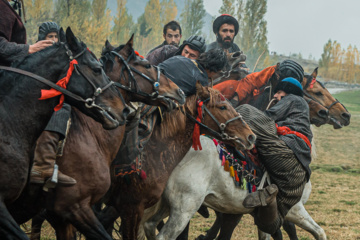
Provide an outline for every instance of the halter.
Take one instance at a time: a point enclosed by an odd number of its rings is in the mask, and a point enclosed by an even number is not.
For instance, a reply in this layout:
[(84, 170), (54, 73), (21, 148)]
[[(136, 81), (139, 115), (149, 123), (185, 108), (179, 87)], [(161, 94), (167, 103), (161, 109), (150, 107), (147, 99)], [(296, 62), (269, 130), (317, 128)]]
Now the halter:
[[(326, 106), (321, 103), (316, 99), (314, 98), (306, 92), (303, 89), (303, 94), (307, 97), (316, 102), (322, 106), (328, 109), (328, 110), (336, 104), (338, 103), (342, 105), (346, 111), (348, 111), (344, 105), (336, 99), (335, 100), (335, 101), (328, 106)], [(313, 78), (310, 84), (310, 88), (314, 88), (313, 87), (316, 82), (319, 82), (314, 78)]]
[[(122, 69), (121, 68), (121, 73), (120, 77), (121, 77), (125, 74), (123, 74), (125, 68), (128, 70), (129, 74), (129, 86), (126, 86), (120, 83), (116, 82), (115, 81), (114, 85), (120, 88), (135, 94), (146, 97), (149, 97), (153, 99), (156, 99), (160, 97), (159, 93), (160, 81), (160, 69), (158, 66), (154, 66), (157, 70), (157, 78), (155, 81), (135, 68), (129, 65), (129, 63), (125, 60), (123, 56), (118, 53), (114, 51), (109, 52), (115, 55), (122, 61), (124, 65)], [(133, 72), (137, 73), (138, 74), (145, 79), (152, 83), (154, 91), (150, 94), (141, 91), (134, 76)], [(131, 86), (134, 85), (134, 88)]]
[[(95, 98), (101, 94), (105, 90), (114, 84), (111, 80), (107, 85), (102, 88), (96, 87), (94, 83), (87, 77), (82, 73), (80, 66), (79, 67), (76, 61), (76, 65), (74, 62), (74, 67), (77, 73), (80, 74), (93, 86), (94, 90), (93, 96), (90, 98), (84, 99), (80, 96), (71, 92), (66, 89), (61, 87), (54, 83), (38, 75), (24, 70), (11, 67), (0, 66), (0, 69), (21, 74), (32, 78), (51, 87), (52, 88), (76, 100), (85, 103), (86, 108), (92, 108), (94, 107), (99, 109), (105, 111), (103, 108), (95, 104)], [(84, 54), (87, 49), (85, 48), (78, 54), (74, 56), (66, 43), (62, 43), (65, 47), (67, 55), (69, 56), (70, 62), (75, 60), (79, 57)], [(119, 94), (123, 102), (124, 102), (123, 97)]]
[[(186, 113), (186, 116), (196, 123), (210, 132), (214, 135), (214, 137), (220, 140), (235, 140), (237, 139), (233, 137), (229, 137), (227, 133), (225, 133), (225, 130), (228, 124), (238, 119), (242, 119), (242, 117), (240, 114), (237, 116), (229, 120), (224, 123), (219, 123), (215, 116), (213, 116), (204, 103), (208, 102), (211, 99), (209, 98), (203, 101), (202, 102), (199, 98), (197, 101), (197, 106), (201, 107), (201, 112), (202, 112), (201, 116), (200, 121), (196, 119), (188, 113)], [(202, 123), (201, 124), (201, 119), (204, 117), (205, 113), (206, 111), (220, 129), (221, 133), (218, 132), (212, 129), (206, 125)]]

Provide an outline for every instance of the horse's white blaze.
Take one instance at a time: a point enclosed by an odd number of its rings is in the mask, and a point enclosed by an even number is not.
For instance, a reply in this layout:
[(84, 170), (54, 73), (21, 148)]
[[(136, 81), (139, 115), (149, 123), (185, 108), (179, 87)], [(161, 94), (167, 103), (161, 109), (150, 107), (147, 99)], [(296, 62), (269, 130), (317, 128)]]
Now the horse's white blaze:
[[(202, 151), (195, 151), (191, 149), (177, 167), (175, 168), (168, 181), (161, 200), (151, 209), (146, 209), (145, 214), (148, 216), (153, 215), (144, 226), (148, 239), (155, 239), (155, 228), (162, 219), (168, 216), (170, 217), (160, 232), (156, 239), (175, 239), (182, 231), (186, 226), (188, 222), (202, 204), (220, 212), (232, 214), (243, 214), (250, 213), (253, 209), (248, 209), (243, 207), (242, 203), (247, 194), (247, 190), (243, 190), (235, 186), (233, 179), (228, 172), (224, 171), (215, 146), (212, 140), (206, 137), (201, 136)], [(324, 238), (318, 239), (326, 239), (324, 232), (312, 219), (303, 206), (303, 202), (306, 202), (311, 192), (311, 183), (308, 183), (305, 190), (301, 201), (290, 210), (291, 214), (287, 219), (303, 227), (310, 232), (323, 233)]]

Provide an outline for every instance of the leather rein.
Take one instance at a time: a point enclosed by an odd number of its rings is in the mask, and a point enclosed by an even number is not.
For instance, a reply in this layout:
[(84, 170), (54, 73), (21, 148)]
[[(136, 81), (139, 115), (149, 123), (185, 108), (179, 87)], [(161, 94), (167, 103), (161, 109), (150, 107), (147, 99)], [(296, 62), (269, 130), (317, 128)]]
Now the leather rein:
[[(212, 134), (214, 135), (214, 137), (220, 140), (236, 140), (236, 138), (232, 137), (230, 137), (226, 132), (225, 134), (225, 130), (228, 124), (238, 119), (242, 119), (242, 117), (240, 114), (237, 116), (233, 118), (228, 120), (224, 123), (219, 123), (219, 122), (216, 118), (208, 109), (205, 105), (206, 104), (202, 104), (201, 109), (202, 107), (202, 119), (204, 116), (206, 111), (209, 115), (217, 125), (220, 129), (221, 133), (218, 132), (199, 121), (187, 112), (186, 111), (186, 116), (191, 120), (202, 127), (207, 130)], [(209, 98), (201, 102), (205, 103), (207, 102), (211, 99)], [(198, 106), (201, 101), (202, 100), (197, 100), (197, 104)]]
[[(81, 71), (81, 67), (76, 64), (74, 64), (75, 71), (79, 74), (79, 73), (93, 86), (94, 90), (93, 96), (90, 98), (84, 99), (80, 96), (71, 92), (66, 89), (59, 86), (49, 80), (42, 77), (31, 72), (16, 68), (3, 66), (0, 66), (0, 70), (4, 70), (17, 73), (23, 75), (27, 76), (47, 85), (64, 94), (76, 100), (85, 103), (86, 108), (91, 108), (95, 107), (101, 110), (105, 110), (103, 108), (95, 104), (95, 98), (101, 94), (105, 90), (113, 85), (114, 83), (113, 81), (109, 81), (109, 83), (102, 88), (96, 87), (94, 83)], [(67, 44), (64, 44), (66, 51), (67, 55), (68, 55), (70, 60), (76, 59), (82, 55), (88, 50), (85, 48), (78, 54), (74, 56), (73, 55)]]

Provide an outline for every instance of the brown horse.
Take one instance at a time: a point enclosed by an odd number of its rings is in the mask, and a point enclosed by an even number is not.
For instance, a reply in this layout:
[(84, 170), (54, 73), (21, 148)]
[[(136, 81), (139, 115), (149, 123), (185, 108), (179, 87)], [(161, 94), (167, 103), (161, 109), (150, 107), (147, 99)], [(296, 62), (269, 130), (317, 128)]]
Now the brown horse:
[[(25, 222), (46, 205), (49, 215), (49, 219), (55, 228), (57, 239), (69, 239), (73, 233), (69, 223), (73, 225), (89, 239), (112, 239), (106, 232), (93, 213), (91, 206), (105, 195), (110, 186), (110, 165), (119, 150), (125, 130), (125, 125), (110, 131), (103, 130), (100, 125), (88, 117), (80, 113), (77, 109), (73, 109), (71, 116), (72, 122), (70, 130), (67, 136), (63, 154), (58, 160), (59, 168), (78, 182), (72, 187), (63, 187), (59, 186), (41, 200), (35, 195), (30, 196), (24, 195), (21, 200), (12, 206), (13, 214), (19, 223)], [(121, 88), (126, 102), (139, 100), (171, 109), (174, 104), (168, 99), (172, 99), (182, 104), (185, 100), (185, 96), (179, 88), (162, 74), (159, 69), (148, 64), (150, 63), (136, 56), (132, 47), (133, 37), (126, 44), (115, 49), (107, 42), (103, 51), (103, 62), (106, 72), (110, 78), (120, 84), (115, 84)]]
[[(240, 149), (251, 149), (256, 138), (247, 125), (219, 92), (210, 88), (203, 87), (197, 82), (197, 95), (188, 97), (186, 103), (185, 109), (186, 113), (193, 117), (186, 117), (180, 110), (165, 114), (163, 122), (160, 127), (156, 126), (149, 142), (145, 147), (142, 162), (142, 168), (147, 174), (147, 178), (142, 180), (135, 174), (127, 176), (123, 178), (119, 177), (113, 180), (112, 188), (110, 190), (110, 196), (108, 204), (114, 206), (120, 214), (122, 220), (123, 234), (123, 239), (137, 239), (137, 234), (139, 226), (144, 210), (150, 207), (158, 201), (165, 187), (167, 181), (172, 171), (181, 160), (190, 148), (193, 143), (192, 134), (194, 130), (194, 119), (197, 114), (197, 110), (196, 101), (201, 101), (205, 107), (204, 117), (200, 128), (202, 133), (218, 137), (227, 135), (232, 141), (224, 139), (230, 144), (235, 145)], [(223, 134), (215, 133), (220, 130)]]
[[(77, 40), (69, 27), (65, 34), (61, 28), (60, 35), (62, 41), (37, 53), (29, 55), (19, 63), (12, 64), (18, 69), (28, 71), (34, 75), (25, 73), (1, 72), (0, 95), (0, 107), (1, 111), (0, 124), (0, 166), (1, 170), (0, 179), (0, 239), (27, 239), (26, 235), (15, 222), (8, 210), (7, 205), (15, 201), (20, 195), (26, 185), (34, 149), (36, 141), (48, 122), (60, 98), (56, 97), (49, 100), (39, 100), (41, 89), (52, 87), (58, 88), (54, 83), (65, 76), (67, 72), (71, 72), (72, 66), (77, 70), (72, 73), (67, 86), (67, 92), (61, 89), (66, 95), (65, 99), (72, 105), (77, 107), (84, 113), (92, 117), (101, 123), (107, 128), (114, 128), (124, 121), (128, 112), (119, 92), (111, 83), (101, 68), (100, 64), (92, 53), (88, 51), (85, 44)], [(45, 85), (44, 78), (48, 79), (49, 83)]]

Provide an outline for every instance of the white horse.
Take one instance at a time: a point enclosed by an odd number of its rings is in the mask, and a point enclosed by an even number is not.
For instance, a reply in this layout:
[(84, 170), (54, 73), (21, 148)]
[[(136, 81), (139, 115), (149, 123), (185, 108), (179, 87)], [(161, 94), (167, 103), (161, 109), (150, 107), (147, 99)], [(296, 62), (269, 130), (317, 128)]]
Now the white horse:
[[(201, 136), (201, 143), (203, 147), (203, 151), (195, 151), (191, 149), (180, 163), (174, 170), (169, 179), (165, 190), (160, 201), (152, 208), (146, 210), (146, 215), (152, 216), (144, 225), (146, 237), (151, 240), (156, 239), (161, 240), (176, 239), (179, 234), (183, 231), (187, 224), (202, 204), (222, 213), (237, 214), (242, 214), (251, 213), (253, 209), (246, 208), (241, 204), (247, 195), (247, 191), (235, 186), (233, 178), (225, 171), (221, 163), (217, 149), (214, 143), (211, 139)], [(301, 201), (291, 208), (285, 219), (294, 223), (300, 227), (310, 232), (317, 240), (325, 240), (327, 239), (324, 231), (311, 217), (305, 209), (304, 204), (308, 199), (311, 192), (311, 183), (307, 182)], [(168, 221), (156, 237), (155, 230), (158, 223), (169, 215)], [(263, 235), (264, 239), (270, 236)]]

